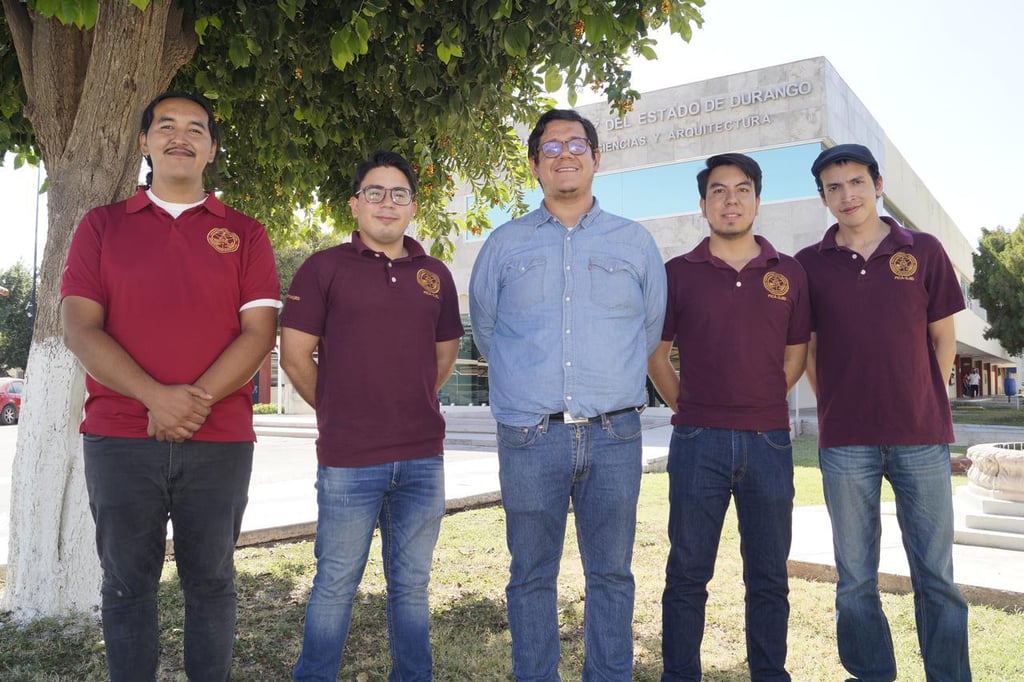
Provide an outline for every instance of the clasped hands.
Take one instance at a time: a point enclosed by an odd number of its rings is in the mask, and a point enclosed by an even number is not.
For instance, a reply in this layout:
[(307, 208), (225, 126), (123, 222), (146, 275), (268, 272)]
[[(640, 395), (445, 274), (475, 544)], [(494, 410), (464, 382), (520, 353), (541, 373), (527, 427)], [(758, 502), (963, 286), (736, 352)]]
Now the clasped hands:
[(205, 422), (212, 409), (213, 397), (200, 387), (193, 385), (166, 385), (160, 387), (147, 405), (149, 421), (146, 433), (158, 441), (180, 443), (191, 438)]

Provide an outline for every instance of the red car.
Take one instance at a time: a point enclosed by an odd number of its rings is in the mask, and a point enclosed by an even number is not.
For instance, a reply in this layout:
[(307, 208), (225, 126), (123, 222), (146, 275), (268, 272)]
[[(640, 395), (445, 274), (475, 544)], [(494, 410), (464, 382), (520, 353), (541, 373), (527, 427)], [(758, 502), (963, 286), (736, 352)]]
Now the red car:
[(24, 390), (24, 380), (13, 378), (0, 378), (0, 425), (12, 425), (17, 423), (19, 418), (22, 395)]

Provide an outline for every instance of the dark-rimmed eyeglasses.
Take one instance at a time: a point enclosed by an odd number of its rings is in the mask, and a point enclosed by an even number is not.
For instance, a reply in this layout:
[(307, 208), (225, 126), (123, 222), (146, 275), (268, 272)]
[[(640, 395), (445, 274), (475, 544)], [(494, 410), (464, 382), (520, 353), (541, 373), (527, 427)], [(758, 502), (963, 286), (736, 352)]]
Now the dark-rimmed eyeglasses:
[(387, 188), (377, 185), (370, 185), (362, 188), (353, 195), (356, 196), (362, 194), (366, 202), (375, 204), (382, 203), (389, 192), (393, 203), (400, 206), (405, 206), (411, 204), (414, 195), (411, 189), (404, 187), (399, 187)]
[(565, 147), (572, 154), (576, 156), (584, 155), (590, 146), (589, 142), (586, 138), (578, 137), (574, 137), (564, 141), (552, 140), (542, 143), (540, 146), (541, 153), (547, 158), (554, 158), (560, 155)]

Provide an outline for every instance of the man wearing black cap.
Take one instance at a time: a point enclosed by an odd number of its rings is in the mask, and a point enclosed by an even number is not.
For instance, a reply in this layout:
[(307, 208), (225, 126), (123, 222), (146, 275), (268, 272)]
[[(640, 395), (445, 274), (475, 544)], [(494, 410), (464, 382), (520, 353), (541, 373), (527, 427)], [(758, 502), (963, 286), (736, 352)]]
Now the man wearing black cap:
[(818, 399), (819, 455), (826, 502), (831, 519), (837, 572), (837, 639), (841, 662), (858, 680), (885, 681), (897, 679), (890, 629), (881, 607), (877, 583), (880, 535), (880, 489), (883, 476), (891, 482), (914, 589), (917, 632), (927, 680), (970, 680), (967, 628), (967, 604), (954, 583), (951, 550), (953, 533), (949, 449), (953, 436), (946, 385), (956, 350), (953, 315), (965, 307), (958, 279), (940, 242), (930, 234), (908, 230), (876, 209), (883, 185), (877, 162), (868, 147), (843, 143), (822, 152), (811, 167), (822, 200), (836, 219), (819, 243), (801, 250), (796, 257), (807, 272), (812, 304), (812, 333), (806, 373)]

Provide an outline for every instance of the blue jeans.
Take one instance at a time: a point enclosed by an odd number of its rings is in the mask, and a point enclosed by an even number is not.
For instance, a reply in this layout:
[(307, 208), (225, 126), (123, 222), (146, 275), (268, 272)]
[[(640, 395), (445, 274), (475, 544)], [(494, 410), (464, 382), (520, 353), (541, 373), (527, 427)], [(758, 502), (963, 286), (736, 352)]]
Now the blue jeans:
[(96, 525), (96, 543), (102, 570), (102, 620), (108, 669), (111, 682), (156, 680), (159, 652), (157, 595), (165, 554), (168, 518), (173, 524), (174, 553), (185, 601), (184, 662), (186, 674), (193, 681), (224, 681), (230, 678), (236, 611), (233, 554), (247, 500), (253, 449), (252, 442), (202, 442), (164, 443), (149, 439), (129, 439), (84, 435), (84, 465), (91, 512)]
[(896, 667), (889, 625), (881, 607), (877, 583), (881, 537), (880, 490), (882, 476), (889, 480), (895, 494), (897, 515), (908, 560), (913, 589), (918, 640), (928, 682), (971, 680), (968, 651), (967, 604), (954, 583), (952, 559), (953, 520), (949, 449), (947, 445), (925, 445), (917, 446), (848, 446), (819, 449), (819, 458), (827, 507), (831, 518), (836, 565), (839, 578), (836, 597), (838, 651), (843, 664), (849, 672), (868, 682), (896, 680)]
[(663, 682), (702, 679), (700, 649), (705, 625), (706, 587), (713, 576), (722, 528), (731, 497), (735, 498), (746, 596), (745, 624), (747, 657), (751, 681), (787, 681), (791, 678), (785, 669), (789, 607), (787, 562), (792, 536), (792, 513), (794, 492), (792, 449), (788, 430), (757, 432), (678, 425), (674, 428), (667, 466), (670, 482), (669, 538), (670, 547), (663, 598)]
[(386, 619), (392, 668), (388, 680), (408, 682), (432, 680), (432, 660), (429, 636), (428, 588), (432, 558), (445, 508), (443, 457), (437, 456), (359, 467), (346, 468), (318, 466), (317, 477), (318, 520), (315, 547), (317, 569), (305, 614), (302, 650), (294, 670), (294, 680), (336, 680), (351, 619), (353, 600), (365, 568), (375, 527), (380, 526), (384, 574), (387, 588)]
[(640, 412), (632, 411), (588, 423), (568, 424), (544, 419), (535, 426), (519, 427), (497, 424), (500, 487), (506, 519), (507, 544), (511, 555), (510, 578), (506, 591), (512, 646), (513, 673), (518, 682), (547, 682), (559, 680), (558, 665), (560, 659), (557, 584), (570, 500), (574, 513), (577, 536), (585, 577), (584, 662), (582, 681), (631, 680), (633, 656), (632, 619), (635, 587), (631, 566), (642, 463)]

